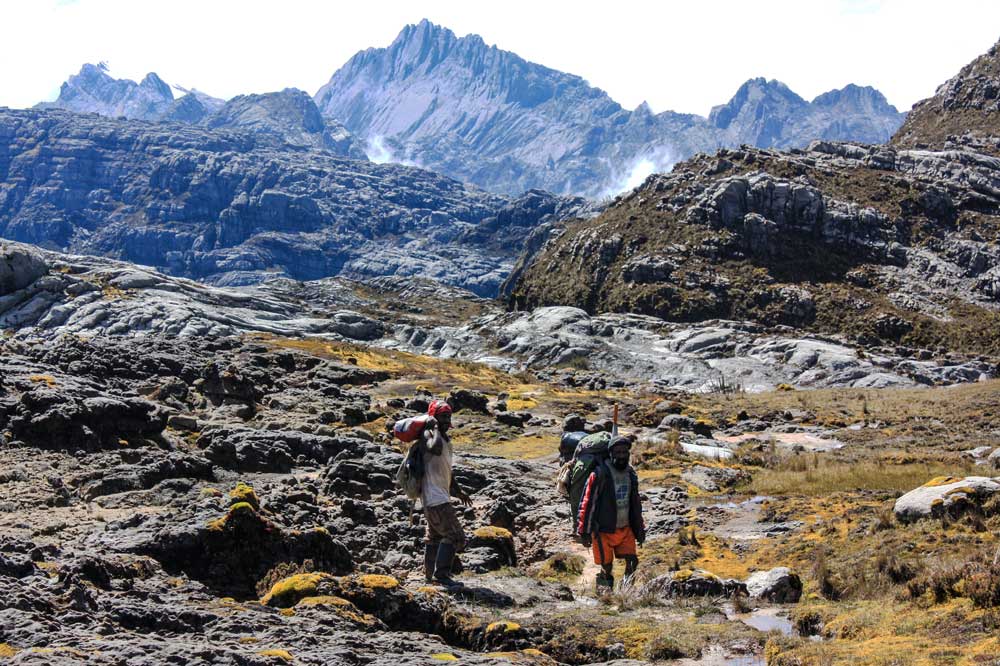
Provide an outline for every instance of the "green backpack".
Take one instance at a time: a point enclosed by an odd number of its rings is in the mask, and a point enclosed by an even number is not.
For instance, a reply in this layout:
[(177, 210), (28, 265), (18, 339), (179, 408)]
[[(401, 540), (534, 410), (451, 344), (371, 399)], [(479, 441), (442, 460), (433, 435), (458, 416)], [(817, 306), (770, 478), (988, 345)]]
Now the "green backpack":
[(611, 433), (603, 431), (589, 435), (581, 440), (577, 446), (574, 456), (568, 482), (570, 509), (574, 534), (576, 531), (579, 511), (588, 478), (593, 471), (608, 458), (610, 443), (612, 439)]

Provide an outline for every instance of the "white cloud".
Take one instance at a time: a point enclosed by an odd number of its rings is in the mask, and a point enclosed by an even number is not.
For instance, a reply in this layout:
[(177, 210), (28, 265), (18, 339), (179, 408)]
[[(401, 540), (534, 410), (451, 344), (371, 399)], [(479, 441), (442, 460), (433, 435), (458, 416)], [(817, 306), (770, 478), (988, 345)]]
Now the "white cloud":
[(295, 87), (314, 93), (352, 54), (367, 47), (388, 45), (404, 24), (427, 18), (463, 34), (480, 33), (485, 40), (542, 64), (583, 76), (630, 109), (646, 98), (654, 109), (706, 114), (712, 105), (725, 102), (745, 79), (757, 76), (776, 77), (807, 98), (851, 82), (878, 87), (902, 110), (932, 93), (936, 87), (996, 41), (1000, 24), (1000, 3), (972, 0), (835, 0), (746, 2), (742, 0), (704, 0), (698, 3), (625, 1), (612, 4), (575, 1), (480, 3), (452, 0), (383, 0), (376, 3), (240, 0), (187, 0), (161, 1), (111, 0), (7, 0), (0, 3), (0, 15), (6, 28), (0, 47), (0, 105), (25, 107), (52, 96), (53, 90), (85, 62), (109, 61), (120, 75), (137, 80), (154, 70), (168, 82), (223, 97)]
[(664, 173), (670, 171), (677, 161), (677, 156), (671, 147), (667, 145), (652, 146), (638, 155), (623, 169), (612, 176), (604, 190), (598, 195), (599, 199), (611, 197), (623, 192), (632, 190), (642, 184), (648, 176), (654, 173)]

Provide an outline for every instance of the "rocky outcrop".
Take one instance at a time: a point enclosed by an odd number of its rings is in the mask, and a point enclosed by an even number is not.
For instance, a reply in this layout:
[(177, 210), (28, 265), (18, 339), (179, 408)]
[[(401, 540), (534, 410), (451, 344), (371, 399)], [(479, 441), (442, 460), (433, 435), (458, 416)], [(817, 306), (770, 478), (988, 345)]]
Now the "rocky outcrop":
[[(189, 339), (249, 332), (285, 336), (319, 336), (444, 357), (480, 361), (506, 369), (552, 373), (563, 381), (600, 388), (641, 383), (665, 390), (676, 388), (697, 391), (762, 391), (784, 384), (804, 388), (853, 386), (861, 388), (945, 384), (975, 381), (996, 374), (995, 364), (974, 357), (888, 347), (859, 346), (844, 338), (802, 335), (749, 322), (715, 320), (698, 324), (678, 324), (647, 316), (606, 314), (594, 317), (577, 308), (555, 307), (509, 313), (471, 293), (431, 281), (388, 277), (363, 285), (338, 278), (304, 283), (275, 278), (255, 287), (227, 288), (211, 287), (118, 261), (40, 251), (18, 243), (5, 243), (3, 252), (8, 264), (35, 268), (16, 272), (27, 285), (0, 297), (0, 326), (20, 328), (19, 337), (52, 340), (70, 334), (85, 336), (173, 335)], [(190, 371), (202, 382), (200, 391), (220, 409), (234, 409), (249, 419), (265, 399), (254, 385), (260, 381), (252, 366), (210, 365)], [(381, 380), (385, 374), (352, 366), (330, 364), (309, 379), (351, 387)], [(262, 443), (270, 453), (228, 445), (217, 454), (231, 461), (232, 469), (254, 468), (255, 461), (277, 455), (288, 461), (304, 452)], [(328, 422), (365, 423), (368, 405), (355, 401), (348, 409), (320, 409)], [(485, 395), (462, 389), (453, 394), (454, 405), (482, 413), (489, 405)], [(514, 410), (500, 418), (521, 427), (532, 417)], [(186, 415), (173, 415), (180, 427), (198, 431)]]
[(421, 353), (486, 362), (511, 370), (577, 371), (598, 389), (639, 381), (648, 382), (665, 390), (676, 388), (701, 392), (770, 390), (781, 384), (805, 388), (845, 386), (884, 387), (975, 381), (996, 375), (996, 365), (973, 357), (953, 356), (951, 361), (935, 359), (933, 354), (899, 354), (898, 348), (861, 348), (844, 338), (796, 335), (786, 328), (772, 329), (756, 323), (716, 320), (695, 324), (679, 324), (648, 316), (607, 314), (592, 317), (579, 308), (556, 306), (512, 313), (488, 312), (462, 326), (398, 325), (379, 345)]
[(1000, 77), (1000, 42), (987, 52), (967, 65), (955, 76), (939, 86), (934, 95), (915, 104), (905, 122), (893, 136), (891, 142), (896, 147), (939, 150), (957, 147), (967, 147), (996, 156), (1000, 156)]
[(718, 492), (725, 488), (731, 488), (741, 482), (749, 480), (750, 475), (742, 470), (723, 467), (716, 468), (697, 465), (684, 471), (681, 476), (682, 480), (693, 485), (702, 490), (709, 492)]
[[(158, 333), (185, 337), (230, 335), (252, 331), (284, 335), (321, 334), (356, 340), (372, 340), (381, 338), (386, 328), (381, 322), (348, 309), (363, 306), (364, 302), (346, 295), (325, 306), (314, 302), (315, 312), (309, 312), (305, 301), (286, 297), (281, 280), (268, 288), (228, 289), (211, 287), (184, 279), (173, 278), (139, 266), (110, 260), (42, 252), (25, 244), (5, 242), (0, 247), (0, 285), (22, 285), (8, 293), (0, 288), (0, 327), (22, 328), (42, 337), (56, 337), (64, 333), (125, 335)], [(344, 285), (346, 292), (353, 294), (350, 286)]]
[(241, 95), (229, 100), (215, 112), (201, 120), (201, 124), (210, 129), (225, 129), (242, 130), (252, 133), (257, 140), (273, 142), (277, 146), (285, 145), (297, 148), (324, 150), (336, 155), (362, 160), (367, 159), (364, 151), (345, 128), (335, 120), (323, 118), (312, 99), (304, 92), (294, 89), (286, 89), (282, 91), (263, 94)]
[[(389, 47), (362, 51), (345, 64), (314, 97), (323, 114), (341, 120), (352, 132), (367, 139), (373, 159), (414, 162), (493, 191), (515, 194), (531, 188), (598, 197), (621, 191), (654, 170), (662, 170), (697, 152), (746, 143), (768, 147), (802, 147), (815, 138), (885, 141), (903, 118), (877, 91), (850, 86), (806, 102), (779, 83), (755, 79), (744, 85), (727, 105), (714, 109), (710, 119), (667, 111), (655, 115), (645, 103), (630, 112), (579, 77), (543, 67), (485, 43), (477, 34), (461, 37), (426, 20), (406, 27)], [(770, 103), (779, 96), (786, 101)]]
[[(564, 206), (559, 198), (542, 194), (516, 201), (478, 191), (421, 169), (337, 158), (328, 152), (276, 146), (264, 134), (119, 120), (57, 111), (7, 111), (0, 111), (0, 237), (68, 251), (109, 256), (156, 267), (167, 273), (225, 284), (244, 284), (283, 275), (296, 279), (314, 279), (337, 274), (360, 278), (390, 274), (410, 276), (423, 275), (490, 295), (496, 292), (518, 253), (518, 240), (537, 224), (591, 209), (581, 199)], [(269, 105), (247, 101), (246, 115), (235, 114), (240, 123)], [(329, 136), (326, 124), (317, 133)], [(479, 240), (463, 238), (466, 231)], [(98, 162), (107, 168), (89, 168)]]
[[(629, 312), (694, 322), (717, 318), (753, 320), (767, 326), (788, 326), (826, 334), (846, 334), (865, 345), (876, 344), (993, 354), (1000, 352), (1000, 339), (988, 332), (998, 316), (994, 274), (1000, 272), (1000, 252), (988, 239), (1000, 211), (1000, 161), (972, 151), (928, 152), (815, 141), (806, 151), (780, 152), (747, 148), (699, 157), (677, 166), (670, 174), (654, 176), (595, 219), (567, 226), (563, 233), (555, 233), (522, 270), (516, 284), (505, 287), (517, 309), (557, 304), (581, 307), (590, 312)], [(972, 337), (959, 332), (965, 325), (984, 333)]]
[(644, 593), (666, 598), (676, 597), (711, 596), (719, 597), (724, 596), (732, 596), (739, 593), (746, 594), (746, 586), (738, 580), (722, 578), (708, 571), (700, 569), (681, 569), (677, 571), (666, 573), (651, 580), (642, 587)]
[(40, 253), (32, 247), (21, 244), (11, 244), (0, 242), (0, 297), (8, 296), (16, 291), (27, 288), (48, 272), (48, 267)]

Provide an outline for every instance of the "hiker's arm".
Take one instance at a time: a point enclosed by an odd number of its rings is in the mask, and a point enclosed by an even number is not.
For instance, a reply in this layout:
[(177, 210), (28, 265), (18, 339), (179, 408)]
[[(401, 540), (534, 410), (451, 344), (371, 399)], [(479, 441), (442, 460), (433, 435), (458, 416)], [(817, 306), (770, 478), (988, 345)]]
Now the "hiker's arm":
[(638, 478), (634, 470), (631, 473), (630, 512), (630, 524), (637, 542), (641, 546), (644, 542), (646, 537), (645, 532), (645, 525), (642, 513), (641, 498), (638, 487)]
[(471, 506), (472, 502), (471, 498), (461, 487), (454, 475), (453, 474), (449, 491), (451, 496), (456, 497), (464, 506)]
[(585, 541), (590, 539), (591, 534), (591, 525), (594, 505), (596, 504), (596, 496), (597, 476), (596, 472), (592, 472), (588, 478), (582, 496), (577, 521), (577, 534), (582, 537)]
[(426, 448), (429, 453), (433, 455), (441, 455), (443, 448), (443, 438), (438, 437), (437, 434), (436, 425), (426, 429), (422, 435), (424, 439)]

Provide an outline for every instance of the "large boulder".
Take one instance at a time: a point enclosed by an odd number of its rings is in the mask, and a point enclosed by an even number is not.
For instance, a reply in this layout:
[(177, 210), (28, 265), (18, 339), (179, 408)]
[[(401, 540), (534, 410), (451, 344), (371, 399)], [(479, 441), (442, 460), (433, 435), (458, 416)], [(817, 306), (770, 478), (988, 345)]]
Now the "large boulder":
[(48, 272), (48, 266), (40, 252), (22, 244), (5, 242), (0, 244), (0, 296), (4, 296), (28, 286)]
[(1000, 491), (1000, 477), (969, 476), (964, 478), (948, 477), (938, 477), (898, 498), (894, 506), (894, 512), (897, 519), (905, 523), (929, 517), (935, 517), (945, 514), (958, 515), (971, 508), (981, 507), (985, 501)]
[(447, 400), (448, 404), (457, 412), (466, 410), (484, 414), (488, 413), (488, 397), (479, 391), (457, 387), (449, 393)]
[(659, 597), (696, 596), (731, 596), (739, 592), (746, 593), (746, 586), (740, 581), (733, 579), (724, 579), (708, 571), (700, 569), (683, 569), (658, 576), (647, 583), (644, 588), (644, 592), (654, 594)]
[(696, 465), (682, 472), (681, 479), (693, 485), (702, 490), (709, 492), (717, 492), (724, 488), (729, 488), (751, 477), (747, 472), (738, 469), (719, 467), (709, 467), (701, 465)]
[(82, 398), (58, 386), (56, 380), (51, 380), (55, 386), (44, 385), (23, 393), (9, 422), (9, 428), (14, 438), (28, 445), (49, 450), (81, 450), (94, 451), (104, 448), (119, 448), (122, 441), (155, 439), (163, 432), (167, 414), (154, 403), (140, 398), (103, 396)]
[(307, 561), (320, 573), (345, 574), (353, 570), (353, 557), (346, 547), (321, 528), (304, 531), (284, 529), (270, 520), (265, 512), (257, 510), (250, 501), (238, 501), (230, 506), (226, 513), (204, 524), (180, 523), (157, 530), (149, 540), (139, 540), (128, 549), (133, 552), (154, 557), (169, 571), (182, 571), (220, 594), (246, 598), (256, 597), (256, 585), (274, 568), (280, 565), (304, 566)]
[(745, 584), (750, 597), (777, 603), (795, 603), (800, 599), (802, 591), (802, 583), (799, 576), (786, 567), (780, 567), (765, 571), (755, 572), (746, 579)]

